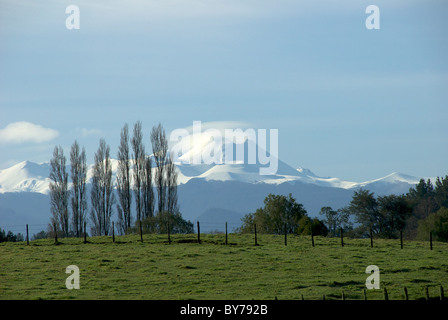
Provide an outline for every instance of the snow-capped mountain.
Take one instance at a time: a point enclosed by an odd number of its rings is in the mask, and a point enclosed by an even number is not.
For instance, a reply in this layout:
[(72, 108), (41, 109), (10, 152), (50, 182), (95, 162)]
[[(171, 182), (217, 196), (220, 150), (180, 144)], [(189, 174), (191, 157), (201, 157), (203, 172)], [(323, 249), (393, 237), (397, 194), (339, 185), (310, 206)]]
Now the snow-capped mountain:
[[(353, 182), (331, 177), (320, 177), (308, 169), (300, 167), (296, 169), (279, 160), (277, 173), (273, 175), (260, 175), (260, 165), (243, 163), (227, 164), (189, 164), (181, 163), (177, 164), (179, 189), (178, 193), (180, 209), (184, 218), (193, 221), (201, 218), (201, 231), (208, 232), (224, 229), (223, 221), (228, 222), (229, 226), (238, 227), (241, 223), (242, 216), (262, 206), (264, 198), (270, 193), (287, 195), (291, 193), (299, 203), (302, 203), (310, 216), (316, 216), (322, 206), (330, 206), (337, 209), (347, 205), (350, 201), (354, 190), (361, 187), (368, 189), (378, 195), (405, 193), (419, 182), (419, 178), (397, 173), (393, 173), (385, 177), (369, 181)], [(29, 224), (43, 230), (51, 217), (49, 195), (49, 163), (36, 163), (25, 161), (6, 169), (0, 170), (0, 228), (6, 229), (10, 226)], [(118, 160), (112, 160), (113, 178), (115, 182)], [(94, 166), (89, 165), (87, 175), (88, 183), (90, 183)], [(70, 166), (66, 169), (70, 179)]]
[[(206, 165), (180, 164), (177, 166), (178, 172), (178, 181), (179, 185), (186, 184), (193, 179), (198, 179), (206, 181), (235, 181), (254, 184), (260, 183), (271, 184), (277, 184), (287, 183), (292, 184), (298, 182), (320, 186), (347, 189), (354, 189), (362, 187), (368, 189), (373, 188), (381, 193), (403, 193), (407, 192), (409, 188), (416, 185), (420, 179), (412, 176), (399, 173), (393, 173), (384, 177), (370, 181), (358, 182), (345, 181), (338, 178), (324, 177), (320, 177), (308, 169), (301, 168), (295, 169), (283, 162), (279, 161), (278, 171), (276, 175), (260, 175), (258, 165), (242, 164), (216, 164)], [(50, 167), (49, 163), (36, 163), (28, 161), (24, 161), (6, 169), (0, 170), (0, 193), (15, 192), (32, 192), (45, 194), (49, 194), (49, 184), (51, 180), (49, 177)], [(113, 179), (115, 179), (118, 161), (112, 158)], [(92, 178), (93, 166), (89, 165), (87, 176), (88, 182)], [(67, 165), (67, 171), (70, 177), (70, 167)]]
[[(216, 181), (225, 182), (234, 181), (252, 184), (264, 183), (273, 185), (302, 183), (325, 187), (348, 189), (363, 187), (368, 189), (373, 188), (377, 192), (382, 194), (397, 193), (406, 193), (410, 187), (418, 183), (419, 178), (399, 173), (393, 173), (385, 177), (369, 181), (359, 182), (346, 181), (339, 178), (318, 176), (310, 170), (302, 167), (294, 168), (277, 158), (276, 154), (267, 153), (260, 144), (255, 141), (255, 134), (250, 138), (243, 135), (240, 139), (226, 137), (216, 139), (203, 133), (195, 133), (188, 136), (170, 149), (178, 170), (178, 184), (183, 185), (196, 178), (205, 182)], [(50, 163), (39, 164), (28, 161), (24, 161), (4, 170), (0, 170), (0, 193), (13, 192), (35, 192), (45, 194), (49, 194), (49, 180)], [(114, 182), (116, 179), (118, 161), (111, 158)], [(268, 166), (275, 167), (274, 174), (260, 174)], [(87, 180), (90, 181), (93, 175), (93, 165), (89, 165), (87, 173)], [(260, 164), (260, 157), (264, 155), (266, 164)], [(70, 174), (70, 166), (67, 165), (66, 171)]]
[(46, 194), (49, 190), (50, 177), (49, 179), (50, 166), (49, 163), (38, 164), (28, 161), (23, 161), (9, 168), (0, 171), (0, 193), (13, 192), (33, 192)]

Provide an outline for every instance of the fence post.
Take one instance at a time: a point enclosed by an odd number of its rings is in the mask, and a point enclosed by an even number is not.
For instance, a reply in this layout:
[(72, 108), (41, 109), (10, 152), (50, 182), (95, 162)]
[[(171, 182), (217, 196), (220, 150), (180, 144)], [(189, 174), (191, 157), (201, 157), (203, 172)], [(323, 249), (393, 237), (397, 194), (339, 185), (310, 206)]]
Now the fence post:
[(434, 249), (433, 248), (432, 241), (432, 230), (430, 233), (430, 250)]
[(112, 237), (113, 243), (115, 243), (115, 239), (114, 228), (115, 230), (114, 225), (114, 221), (112, 221)]
[(429, 293), (428, 286), (425, 286), (425, 298), (426, 300), (430, 300), (429, 295)]
[(227, 221), (225, 224), (225, 245), (229, 244), (228, 243), (228, 236)]
[(84, 243), (87, 243), (86, 234), (86, 223), (84, 220)]
[(405, 286), (404, 288), (405, 300), (409, 300), (407, 288)]
[(373, 248), (373, 233), (371, 228), (370, 230), (370, 236), (371, 248)]
[(29, 231), (28, 224), (26, 224), (26, 237), (27, 245), (29, 245)]
[(258, 246), (257, 239), (257, 235), (256, 224), (254, 224), (254, 228), (255, 238), (255, 246)]
[(285, 223), (284, 230), (284, 238), (285, 246), (287, 246), (287, 227)]
[(53, 224), (54, 229), (55, 239), (55, 244), (59, 243), (58, 242), (57, 235), (56, 223)]
[(386, 288), (384, 288), (384, 300), (389, 300), (389, 298), (388, 293)]
[(168, 221), (167, 226), (168, 239), (168, 243), (171, 244), (170, 233), (170, 225)]
[(401, 249), (403, 249), (403, 232), (401, 229), (400, 234), (400, 241)]
[(142, 224), (141, 220), (139, 220), (139, 224), (140, 234), (141, 241), (143, 244), (143, 237), (142, 228)]
[(440, 300), (444, 300), (444, 290), (441, 284), (440, 289)]
[(343, 247), (344, 247), (343, 236), (343, 229), (341, 226), (340, 231), (341, 245)]
[(314, 238), (313, 231), (311, 228), (311, 233), (312, 247), (314, 247)]
[(364, 300), (367, 300), (367, 296), (366, 289), (363, 290), (364, 294)]
[(198, 236), (198, 243), (200, 244), (201, 243), (200, 236), (200, 224), (198, 220), (197, 222)]

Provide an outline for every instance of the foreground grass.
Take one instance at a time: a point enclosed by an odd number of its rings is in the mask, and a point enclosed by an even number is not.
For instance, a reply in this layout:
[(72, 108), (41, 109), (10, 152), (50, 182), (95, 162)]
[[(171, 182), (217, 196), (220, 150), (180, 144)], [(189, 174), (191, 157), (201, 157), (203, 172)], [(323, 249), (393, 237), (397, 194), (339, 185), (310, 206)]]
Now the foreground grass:
[[(230, 234), (228, 246), (224, 245), (224, 235), (201, 235), (202, 244), (197, 244), (195, 235), (173, 235), (171, 244), (167, 243), (166, 236), (146, 235), (142, 244), (139, 236), (121, 236), (113, 243), (111, 237), (101, 237), (89, 238), (87, 244), (76, 238), (60, 239), (61, 244), (55, 245), (53, 240), (41, 240), (31, 241), (29, 246), (24, 243), (0, 243), (0, 299), (218, 299), (311, 299), (340, 299), (343, 291), (346, 299), (364, 299), (365, 282), (368, 276), (365, 272), (367, 265), (379, 266), (381, 290), (366, 290), (368, 299), (383, 299), (383, 289), (387, 288), (390, 300), (404, 300), (404, 286), (408, 289), (409, 299), (424, 299), (426, 287), (431, 297), (438, 298), (441, 285), (448, 292), (448, 244), (436, 242), (432, 251), (426, 242), (407, 242), (402, 250), (398, 240), (376, 240), (374, 248), (370, 248), (370, 239), (344, 239), (344, 247), (340, 246), (339, 239), (315, 238), (315, 248), (308, 237), (289, 236), (287, 246), (284, 246), (284, 236), (258, 235), (259, 246), (254, 246), (253, 236)], [(80, 270), (80, 290), (68, 290), (64, 284), (68, 276), (65, 272), (68, 265), (77, 265)]]

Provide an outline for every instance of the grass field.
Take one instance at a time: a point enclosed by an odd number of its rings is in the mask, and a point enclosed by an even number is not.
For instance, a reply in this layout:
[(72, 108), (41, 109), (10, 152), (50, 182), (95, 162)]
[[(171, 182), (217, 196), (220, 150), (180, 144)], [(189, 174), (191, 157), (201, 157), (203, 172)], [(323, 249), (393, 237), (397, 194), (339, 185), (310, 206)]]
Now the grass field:
[[(0, 243), (0, 299), (156, 299), (171, 300), (198, 299), (237, 300), (303, 299), (341, 299), (343, 291), (346, 299), (364, 299), (365, 282), (368, 276), (365, 272), (367, 265), (377, 265), (380, 271), (380, 290), (366, 290), (367, 300), (379, 300), (384, 298), (382, 290), (387, 289), (390, 300), (404, 300), (404, 286), (408, 291), (410, 300), (424, 299), (426, 287), (431, 298), (439, 299), (441, 286), (448, 291), (448, 243), (435, 242), (431, 251), (428, 242), (405, 242), (402, 250), (399, 240), (375, 240), (374, 248), (370, 248), (370, 239), (344, 239), (344, 247), (340, 247), (340, 239), (315, 237), (314, 248), (309, 237), (289, 236), (286, 247), (283, 236), (258, 235), (259, 246), (255, 246), (252, 235), (229, 234), (229, 245), (224, 245), (225, 234), (202, 234), (202, 244), (197, 244), (195, 235), (174, 235), (170, 245), (164, 235), (144, 235), (143, 242), (135, 235), (117, 237), (114, 244), (111, 237), (96, 237), (88, 238), (89, 243), (84, 244), (83, 239), (71, 238), (59, 239), (61, 243), (57, 246), (52, 239), (17, 243)], [(65, 272), (68, 265), (77, 265), (80, 271), (80, 289), (67, 290), (65, 283), (68, 276)]]

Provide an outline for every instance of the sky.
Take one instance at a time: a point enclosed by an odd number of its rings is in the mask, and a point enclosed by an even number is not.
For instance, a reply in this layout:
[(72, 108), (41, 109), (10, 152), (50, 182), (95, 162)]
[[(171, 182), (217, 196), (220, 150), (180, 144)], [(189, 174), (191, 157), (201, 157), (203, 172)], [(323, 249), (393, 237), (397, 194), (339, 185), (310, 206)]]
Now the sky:
[[(226, 124), (231, 127), (241, 123), (253, 129), (278, 129), (280, 159), (295, 168), (308, 168), (318, 175), (359, 182), (382, 177), (396, 171), (419, 177), (445, 176), (448, 172), (448, 37), (447, 2), (442, 0), (344, 0), (340, 1), (288, 0), (96, 0), (0, 0), (0, 170), (22, 161), (49, 162), (55, 145), (62, 145), (67, 155), (74, 140), (85, 147), (90, 163), (102, 137), (110, 145), (112, 157), (116, 155), (122, 126), (141, 120), (146, 148), (150, 149), (149, 130), (160, 122), (167, 132), (180, 128), (191, 127), (194, 122)], [(366, 29), (366, 8), (372, 4), (378, 6), (380, 29)], [(68, 5), (79, 7), (80, 29), (67, 29)]]

